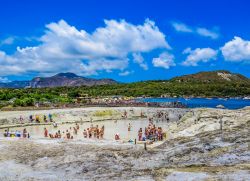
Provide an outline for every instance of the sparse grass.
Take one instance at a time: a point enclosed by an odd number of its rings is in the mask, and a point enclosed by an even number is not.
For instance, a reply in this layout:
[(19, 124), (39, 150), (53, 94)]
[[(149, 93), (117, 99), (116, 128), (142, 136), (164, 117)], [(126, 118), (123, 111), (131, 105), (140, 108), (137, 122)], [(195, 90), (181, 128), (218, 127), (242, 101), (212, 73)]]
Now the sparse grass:
[(116, 113), (112, 110), (104, 110), (100, 111), (95, 111), (93, 115), (94, 116), (99, 117), (112, 116)]

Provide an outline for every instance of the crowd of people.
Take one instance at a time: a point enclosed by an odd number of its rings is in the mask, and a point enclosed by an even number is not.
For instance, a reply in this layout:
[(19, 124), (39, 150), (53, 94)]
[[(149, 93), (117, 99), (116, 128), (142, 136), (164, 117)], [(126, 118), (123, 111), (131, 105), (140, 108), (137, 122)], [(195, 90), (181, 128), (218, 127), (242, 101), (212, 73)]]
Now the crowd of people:
[(3, 135), (5, 136), (3, 137), (15, 137), (22, 138), (20, 137), (25, 138), (30, 138), (30, 134), (28, 133), (26, 128), (24, 128), (22, 132), (17, 130), (15, 131), (10, 131), (9, 129), (5, 130)]
[[(84, 138), (90, 138), (103, 139), (104, 135), (104, 124), (101, 128), (99, 125), (94, 126), (92, 123), (88, 128), (80, 130), (80, 125), (76, 122), (75, 125), (70, 127), (67, 129), (55, 131), (49, 131), (45, 126), (44, 131), (44, 137), (47, 138), (57, 138), (72, 139), (78, 135), (79, 133), (82, 134), (83, 139)], [(162, 127), (157, 127), (154, 123), (154, 122), (153, 118), (149, 118), (149, 122), (147, 127), (144, 128), (146, 129), (140, 128), (138, 131), (138, 140), (141, 141), (148, 141), (146, 140), (155, 141), (162, 141), (165, 136), (165, 132), (164, 134), (163, 131)], [(4, 135), (4, 137), (17, 137), (30, 138), (30, 134), (27, 131), (25, 127), (22, 131), (13, 131), (5, 130)], [(51, 121), (54, 128), (54, 129), (57, 128), (57, 123), (53, 121), (52, 116), (50, 113), (48, 116), (48, 121), (46, 115), (43, 116), (43, 120), (44, 122)], [(38, 115), (34, 116), (30, 115), (32, 116), (29, 117), (31, 122), (36, 121), (36, 122), (40, 122), (40, 118)], [(121, 140), (120, 135), (121, 134), (117, 133), (114, 136), (115, 140)], [(129, 123), (127, 129), (128, 133), (132, 131), (132, 127), (131, 123)], [(160, 111), (157, 115), (157, 118), (164, 116)], [(128, 112), (124, 112), (124, 117), (126, 117)], [(23, 121), (23, 117), (20, 117), (20, 120)], [(117, 123), (117, 120), (114, 122)]]
[(144, 130), (144, 135), (143, 133), (143, 129), (141, 128), (139, 129), (138, 134), (138, 140), (141, 141), (151, 140), (156, 141), (162, 141), (163, 139), (163, 132), (162, 127), (156, 127), (155, 124), (151, 123), (149, 123), (149, 124)]
[[(44, 115), (41, 116), (37, 114), (35, 115), (30, 115), (27, 120), (31, 123), (35, 122), (37, 123), (41, 123), (43, 121), (44, 123), (53, 122), (52, 114)], [(19, 120), (22, 125), (25, 121), (25, 118), (21, 115), (20, 114)]]
[(103, 125), (100, 129), (97, 124), (96, 126), (91, 125), (89, 128), (85, 129), (84, 130), (83, 132), (84, 138), (91, 138), (93, 137), (98, 139), (102, 139), (104, 135), (104, 127)]
[(43, 120), (43, 122), (46, 122), (44, 123), (49, 122), (53, 122), (52, 115), (53, 114), (48, 114), (48, 116), (44, 115), (42, 116), (42, 120), (39, 115), (35, 115), (34, 117), (34, 115), (30, 115), (29, 117), (29, 121), (32, 122), (36, 121), (34, 122), (39, 123)]
[[(48, 129), (46, 128), (44, 128), (44, 137), (55, 138), (73, 139), (80, 131), (80, 127), (78, 123), (76, 123), (74, 127), (68, 127), (70, 128), (65, 130), (67, 131), (63, 131), (59, 130), (55, 133), (49, 133)], [(103, 139), (104, 133), (104, 126), (100, 127), (100, 129), (98, 125), (95, 126), (94, 127), (92, 123), (91, 126), (88, 128), (84, 129), (82, 133), (84, 138), (92, 138)]]
[[(165, 132), (164, 134), (163, 131), (162, 127), (156, 127), (156, 126), (151, 119), (149, 119), (149, 123), (147, 127), (145, 127), (144, 132), (142, 128), (139, 129), (138, 134), (138, 140), (140, 141), (144, 141), (148, 140), (153, 141), (162, 141), (165, 136)], [(80, 126), (76, 122), (75, 126), (71, 127), (70, 127), (64, 131), (59, 130), (55, 133), (54, 134), (50, 133), (49, 132), (47, 128), (44, 128), (44, 137), (55, 138), (73, 139), (73, 138), (79, 134), (80, 130)], [(97, 125), (95, 126), (94, 127), (92, 123), (91, 126), (85, 129), (83, 129), (82, 136), (83, 134), (83, 138), (90, 138), (103, 139), (104, 133), (104, 126), (100, 127)], [(120, 135), (121, 134), (117, 133), (114, 136), (115, 140), (121, 140)], [(128, 132), (132, 131), (132, 127), (131, 123), (129, 123), (128, 128)]]

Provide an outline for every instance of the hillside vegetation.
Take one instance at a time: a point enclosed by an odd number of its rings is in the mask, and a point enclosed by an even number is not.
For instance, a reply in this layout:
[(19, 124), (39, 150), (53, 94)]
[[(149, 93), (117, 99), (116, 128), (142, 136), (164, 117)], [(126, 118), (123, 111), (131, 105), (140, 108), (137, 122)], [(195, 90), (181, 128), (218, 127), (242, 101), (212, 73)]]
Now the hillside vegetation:
[[(175, 96), (179, 97), (183, 96), (206, 97), (239, 97), (250, 96), (250, 82), (248, 78), (238, 74), (232, 74), (228, 72), (223, 72), (210, 72), (210, 74), (204, 72), (196, 74), (179, 77), (166, 81), (148, 81), (132, 83), (123, 84), (101, 85), (92, 86), (70, 87), (41, 88), (15, 89), (0, 89), (0, 97), (1, 105), (5, 106), (10, 104), (14, 106), (32, 106), (36, 102), (65, 103), (72, 103), (74, 99), (84, 94), (87, 94), (92, 97), (117, 95), (138, 97), (143, 96), (159, 97), (163, 95), (168, 96)], [(63, 94), (68, 96), (67, 97), (59, 96)], [(202, 74), (206, 76), (206, 77), (200, 75)], [(219, 74), (223, 73), (223, 75)]]

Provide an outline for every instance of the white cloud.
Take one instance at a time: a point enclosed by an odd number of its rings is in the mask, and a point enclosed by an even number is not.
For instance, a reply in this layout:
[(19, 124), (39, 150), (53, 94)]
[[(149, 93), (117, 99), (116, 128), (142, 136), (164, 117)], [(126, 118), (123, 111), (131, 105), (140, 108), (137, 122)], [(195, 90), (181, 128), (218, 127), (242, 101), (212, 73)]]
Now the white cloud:
[(250, 41), (245, 40), (239, 37), (234, 37), (234, 39), (226, 43), (225, 44), (222, 48), (221, 46), (222, 55), (223, 55), (225, 60), (227, 61), (242, 62), (240, 61), (250, 62)]
[(148, 67), (147, 63), (145, 63), (143, 56), (139, 53), (133, 53), (133, 58), (134, 62), (140, 65), (140, 68), (141, 66), (144, 70), (148, 70)]
[(125, 72), (120, 72), (119, 75), (122, 76), (127, 76), (135, 72), (131, 71), (123, 71)]
[(219, 53), (215, 50), (210, 48), (197, 48), (193, 50), (190, 48), (186, 48), (183, 52), (183, 54), (188, 54), (188, 55), (185, 61), (181, 63), (183, 64), (181, 65), (188, 66), (197, 66), (199, 62), (203, 62), (205, 63), (211, 60), (215, 60), (217, 57), (217, 53)]
[(168, 69), (172, 66), (176, 66), (175, 62), (174, 61), (174, 56), (166, 52), (163, 53), (158, 56), (160, 57), (154, 58), (153, 58), (152, 62), (154, 67), (159, 67), (163, 68)]
[(196, 31), (199, 35), (206, 37), (208, 37), (212, 39), (216, 39), (220, 36), (219, 35), (217, 32), (204, 28), (197, 28)]
[(81, 74), (86, 76), (93, 75), (97, 75), (99, 71), (101, 71), (105, 70), (107, 72), (112, 72), (112, 70), (119, 70), (123, 71), (128, 65), (128, 59), (124, 59), (118, 60), (119, 59), (113, 60), (99, 59), (94, 61), (90, 61), (87, 63), (81, 63), (80, 65), (80, 69), (85, 73)]
[(0, 45), (10, 45), (14, 43), (15, 39), (14, 37), (9, 37), (5, 39), (1, 41), (0, 40)]
[(186, 24), (178, 22), (173, 22), (172, 25), (176, 31), (180, 32), (184, 32), (191, 33), (193, 32), (192, 28), (188, 27)]
[(0, 77), (0, 82), (5, 83), (10, 82), (10, 80), (6, 77)]
[(219, 38), (219, 34), (218, 32), (214, 30), (210, 30), (206, 28), (202, 27), (192, 27), (180, 22), (172, 22), (172, 25), (174, 29), (178, 32), (189, 33), (196, 34), (204, 37), (208, 37), (212, 39), (216, 39)]
[[(104, 20), (105, 26), (97, 28), (93, 33), (89, 33), (84, 30), (79, 30), (75, 27), (62, 20), (56, 23), (51, 23), (46, 26), (46, 30), (44, 34), (40, 39), (40, 45), (32, 47), (25, 47), (23, 48), (17, 47), (17, 51), (13, 55), (8, 55), (4, 52), (0, 52), (0, 65), (3, 71), (0, 72), (0, 75), (7, 75), (20, 74), (32, 72), (38, 72), (42, 74), (47, 73), (53, 73), (71, 71), (83, 75), (92, 75), (104, 71), (110, 72), (113, 70), (122, 70), (128, 67), (128, 55), (135, 53), (142, 53), (149, 52), (155, 49), (170, 49), (164, 35), (158, 28), (153, 21), (147, 20), (141, 25), (134, 25), (123, 20), (119, 21), (113, 20)], [(143, 61), (140, 66), (147, 68)]]

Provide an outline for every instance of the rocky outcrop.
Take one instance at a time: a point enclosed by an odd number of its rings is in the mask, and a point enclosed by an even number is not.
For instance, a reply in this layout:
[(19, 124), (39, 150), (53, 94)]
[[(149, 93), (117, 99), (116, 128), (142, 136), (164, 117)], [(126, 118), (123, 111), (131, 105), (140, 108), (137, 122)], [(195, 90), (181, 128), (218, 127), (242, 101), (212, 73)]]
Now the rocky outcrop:
[(215, 109), (201, 108), (193, 109), (182, 117), (182, 119), (177, 123), (179, 124), (171, 124), (170, 128), (170, 132), (171, 132), (173, 137), (186, 136), (193, 136), (200, 133), (208, 131), (215, 131), (221, 129), (232, 129), (232, 128), (240, 125), (245, 124), (249, 121), (250, 121), (250, 107), (247, 107), (242, 109), (236, 110), (219, 109)]

